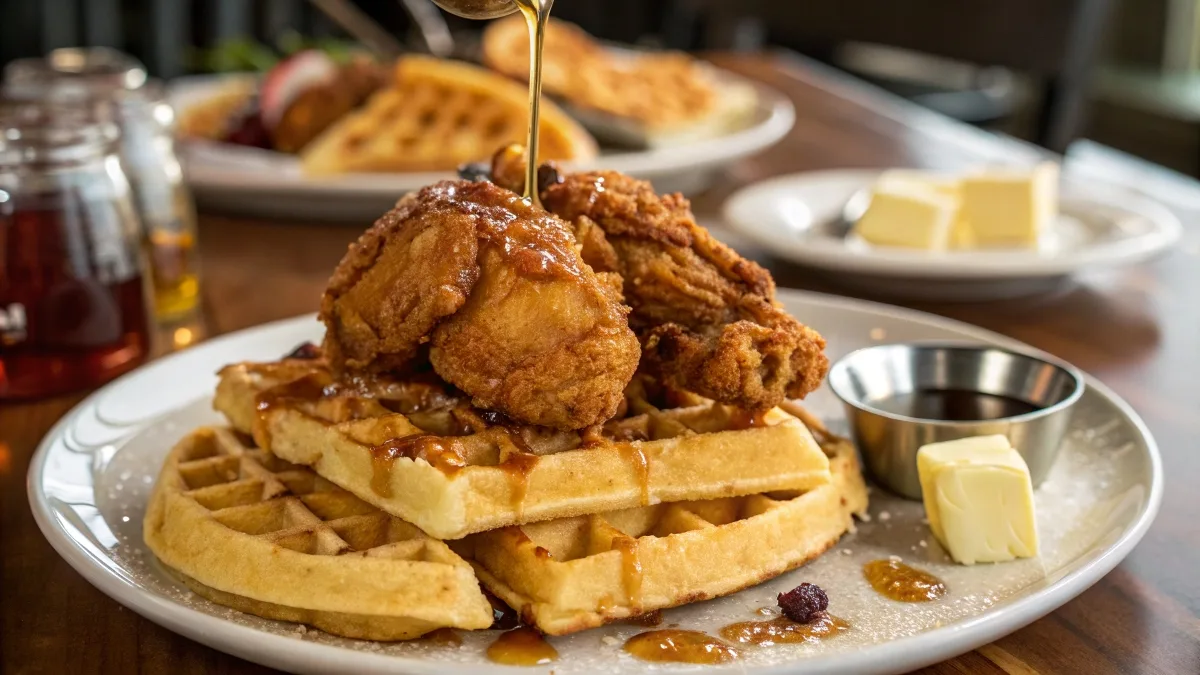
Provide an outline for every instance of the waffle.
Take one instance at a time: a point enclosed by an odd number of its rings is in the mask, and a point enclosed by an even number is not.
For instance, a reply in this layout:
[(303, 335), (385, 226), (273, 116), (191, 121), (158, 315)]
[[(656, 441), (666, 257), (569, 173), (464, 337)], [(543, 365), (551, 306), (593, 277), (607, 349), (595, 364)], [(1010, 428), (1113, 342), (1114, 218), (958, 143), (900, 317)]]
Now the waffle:
[(842, 439), (830, 439), (823, 445), (831, 455), (832, 483), (803, 493), (776, 493), (666, 504), (518, 526), (477, 534), (451, 545), (472, 562), (481, 581), (491, 592), (520, 612), (524, 621), (551, 635), (566, 634), (656, 610), (725, 595), (766, 580), (809, 561), (829, 549), (852, 525), (852, 514), (865, 512), (868, 499), (853, 447)]
[[(495, 148), (526, 140), (528, 125), (528, 90), (520, 85), (481, 68), (466, 63), (408, 55), (397, 62), (393, 84), (375, 93), (365, 106), (345, 116), (311, 143), (301, 156), (303, 169), (310, 174), (436, 170), (451, 169), (463, 163), (489, 156)], [(541, 109), (541, 160), (567, 160), (593, 158), (597, 151), (595, 142), (587, 132), (552, 103), (544, 102)]]
[(777, 490), (807, 490), (830, 482), (829, 462), (803, 423), (778, 408), (755, 420), (713, 402), (691, 400), (681, 407), (659, 409), (631, 387), (626, 415), (586, 435), (510, 425), (425, 381), (359, 383), (351, 388), (335, 384), (320, 362), (286, 360), (269, 364), (237, 364), (223, 369), (214, 404), (237, 430), (254, 434), (260, 445), (286, 460), (312, 466), (316, 472), (365, 500), (439, 538), (452, 539), (503, 526), (669, 502), (751, 494)]
[[(615, 53), (599, 45), (590, 35), (571, 23), (549, 20), (543, 50), (543, 91), (557, 98), (592, 131), (606, 140), (637, 145), (666, 146), (717, 135), (741, 121), (754, 106), (755, 94), (751, 87), (718, 81), (710, 67), (680, 52)], [(485, 64), (501, 73), (526, 82), (528, 78), (528, 37), (523, 18), (515, 16), (494, 21), (483, 31), (482, 52)]]
[(267, 618), (311, 624), (331, 634), (371, 640), (399, 640), (417, 637), (440, 627), (479, 629), (490, 626), (493, 613), (468, 564), (441, 542), (430, 538), (411, 525), (385, 514), (306, 469), (283, 461), (248, 445), (228, 428), (202, 428), (186, 436), (167, 457), (143, 522), (145, 543), (173, 574), (200, 595), (221, 604)]
[(254, 97), (255, 85), (253, 78), (233, 78), (211, 97), (195, 102), (181, 110), (178, 119), (178, 132), (183, 137), (222, 141), (226, 138), (235, 115), (246, 108)]

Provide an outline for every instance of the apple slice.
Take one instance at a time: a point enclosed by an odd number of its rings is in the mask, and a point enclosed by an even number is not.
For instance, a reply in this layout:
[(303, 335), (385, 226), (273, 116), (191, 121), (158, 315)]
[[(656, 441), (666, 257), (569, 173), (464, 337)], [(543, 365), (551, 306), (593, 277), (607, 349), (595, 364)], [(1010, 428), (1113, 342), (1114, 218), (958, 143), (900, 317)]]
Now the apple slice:
[(298, 95), (310, 88), (332, 79), (336, 75), (337, 67), (333, 60), (320, 50), (305, 50), (295, 54), (276, 65), (265, 77), (260, 92), (260, 106), (262, 122), (268, 131), (273, 131), (288, 108)]

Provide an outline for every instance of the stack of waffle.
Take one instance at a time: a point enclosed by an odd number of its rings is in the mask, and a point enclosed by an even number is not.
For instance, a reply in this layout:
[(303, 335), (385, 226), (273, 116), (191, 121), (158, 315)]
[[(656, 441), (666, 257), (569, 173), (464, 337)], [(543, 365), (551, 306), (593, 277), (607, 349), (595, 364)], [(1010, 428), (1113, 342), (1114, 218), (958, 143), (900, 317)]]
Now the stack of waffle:
[(556, 635), (736, 591), (799, 566), (832, 546), (866, 507), (866, 492), (851, 445), (829, 433), (797, 406), (753, 416), (693, 396), (665, 395), (645, 380), (634, 379), (619, 418), (580, 434), (519, 425), (477, 408), (434, 378), (335, 382), (321, 359), (284, 359), (278, 362), (236, 364), (223, 369), (214, 404), (231, 426), (196, 430), (175, 447), (164, 465), (145, 523), (145, 539), (156, 555), (193, 590), (210, 600), (268, 618), (308, 623), (333, 634), (376, 640), (409, 639), (441, 627), (480, 629), (490, 626), (493, 614), (480, 584), (544, 633)]

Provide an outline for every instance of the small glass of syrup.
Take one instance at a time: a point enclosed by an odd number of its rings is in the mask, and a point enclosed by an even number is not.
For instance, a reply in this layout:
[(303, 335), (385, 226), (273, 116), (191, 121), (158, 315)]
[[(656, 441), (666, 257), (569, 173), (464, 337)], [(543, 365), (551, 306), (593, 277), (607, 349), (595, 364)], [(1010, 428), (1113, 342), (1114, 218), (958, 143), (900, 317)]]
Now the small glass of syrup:
[(150, 350), (148, 295), (140, 228), (115, 145), (117, 133), (113, 125), (98, 120), (95, 110), (84, 104), (0, 104), (0, 400), (40, 397), (96, 386), (140, 364)]

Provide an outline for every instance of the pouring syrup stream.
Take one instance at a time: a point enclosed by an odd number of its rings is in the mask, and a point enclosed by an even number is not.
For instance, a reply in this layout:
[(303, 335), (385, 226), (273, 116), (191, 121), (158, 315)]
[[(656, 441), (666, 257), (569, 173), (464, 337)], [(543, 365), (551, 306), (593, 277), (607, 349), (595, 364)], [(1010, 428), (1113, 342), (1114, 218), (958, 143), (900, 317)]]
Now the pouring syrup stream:
[(537, 188), (537, 165), (540, 123), (539, 118), (542, 69), (542, 56), (545, 28), (554, 0), (514, 0), (525, 20), (529, 34), (530, 56), (529, 97), (529, 122), (526, 146), (526, 171), (523, 198), (534, 205), (541, 206)]

